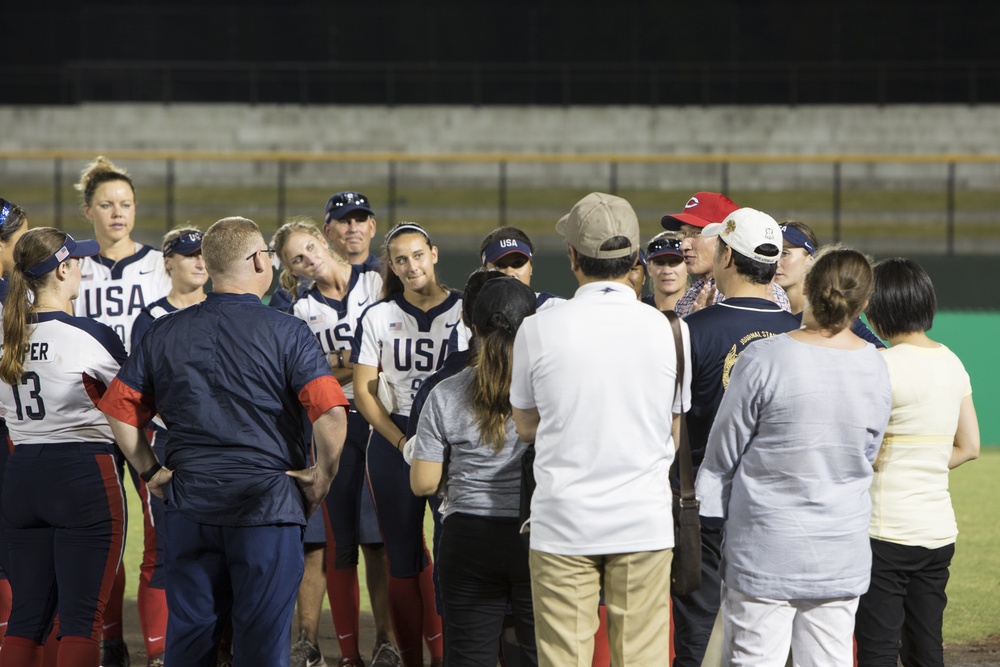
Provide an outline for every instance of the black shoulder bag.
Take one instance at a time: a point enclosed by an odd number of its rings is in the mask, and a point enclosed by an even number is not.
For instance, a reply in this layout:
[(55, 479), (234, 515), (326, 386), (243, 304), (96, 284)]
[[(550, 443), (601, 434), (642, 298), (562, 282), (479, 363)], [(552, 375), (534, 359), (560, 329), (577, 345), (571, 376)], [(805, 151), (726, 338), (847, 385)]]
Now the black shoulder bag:
[[(689, 594), (699, 589), (701, 584), (701, 536), (699, 512), (700, 503), (695, 496), (693, 468), (685, 415), (680, 416), (679, 440), (675, 464), (679, 472), (680, 492), (673, 492), (675, 541), (671, 570), (671, 594), (680, 596)], [(664, 313), (670, 322), (675, 341), (677, 377), (675, 396), (681, 395), (685, 368), (683, 342), (679, 316), (671, 310)]]

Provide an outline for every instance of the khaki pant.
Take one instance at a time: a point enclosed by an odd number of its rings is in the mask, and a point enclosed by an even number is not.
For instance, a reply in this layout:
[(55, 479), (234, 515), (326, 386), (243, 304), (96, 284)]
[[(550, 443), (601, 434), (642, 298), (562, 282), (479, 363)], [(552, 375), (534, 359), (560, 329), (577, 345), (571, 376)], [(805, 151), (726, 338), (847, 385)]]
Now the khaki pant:
[(593, 653), (593, 638), (598, 626), (598, 606), (601, 583), (603, 575), (605, 605), (607, 609), (611, 663), (617, 667), (660, 667), (669, 659), (670, 641), (670, 568), (672, 550), (593, 556), (566, 556), (530, 550), (531, 579), (539, 664), (543, 667), (590, 667)]

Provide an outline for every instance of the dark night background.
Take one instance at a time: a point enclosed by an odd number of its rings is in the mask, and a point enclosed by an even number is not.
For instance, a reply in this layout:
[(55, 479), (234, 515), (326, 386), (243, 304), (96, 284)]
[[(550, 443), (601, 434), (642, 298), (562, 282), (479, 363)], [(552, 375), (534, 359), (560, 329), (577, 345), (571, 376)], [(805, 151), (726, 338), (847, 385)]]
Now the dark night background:
[(911, 0), (636, 2), (539, 1), (483, 2), (245, 2), (237, 4), (180, 0), (171, 2), (21, 4), (4, 10), (3, 74), (8, 103), (71, 103), (89, 100), (289, 102), (307, 103), (616, 104), (1000, 102), (1000, 3)]

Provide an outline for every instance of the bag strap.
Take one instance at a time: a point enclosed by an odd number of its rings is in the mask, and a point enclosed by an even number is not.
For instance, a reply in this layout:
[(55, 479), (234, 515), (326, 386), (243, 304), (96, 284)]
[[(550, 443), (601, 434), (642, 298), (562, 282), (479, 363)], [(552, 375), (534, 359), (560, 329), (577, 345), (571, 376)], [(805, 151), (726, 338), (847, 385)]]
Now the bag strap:
[[(680, 482), (681, 501), (695, 501), (694, 479), (691, 453), (686, 424), (686, 416), (682, 413), (680, 417), (678, 452), (677, 464)], [(681, 395), (682, 389), (682, 382), (685, 370), (683, 341), (680, 323), (680, 318), (672, 309), (663, 312), (670, 322), (674, 337), (677, 358), (676, 365), (677, 370), (676, 381), (675, 397)]]

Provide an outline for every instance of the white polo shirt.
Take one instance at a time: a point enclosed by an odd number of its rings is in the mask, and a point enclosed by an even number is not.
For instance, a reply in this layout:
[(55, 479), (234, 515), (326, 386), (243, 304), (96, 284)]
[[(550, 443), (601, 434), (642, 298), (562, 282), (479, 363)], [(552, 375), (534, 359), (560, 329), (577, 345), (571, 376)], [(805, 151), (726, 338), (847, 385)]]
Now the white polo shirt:
[(510, 404), (519, 409), (538, 409), (540, 420), (536, 436), (534, 471), (537, 485), (531, 505), (531, 549), (565, 555), (597, 555), (659, 550), (673, 547), (672, 502), (668, 473), (675, 454), (671, 433), (672, 414), (690, 406), (690, 348), (687, 327), (682, 321), (686, 369), (681, 397), (675, 396), (676, 356), (670, 323), (662, 313), (639, 302), (630, 286), (602, 281), (581, 286), (569, 301), (525, 319), (515, 338)]

